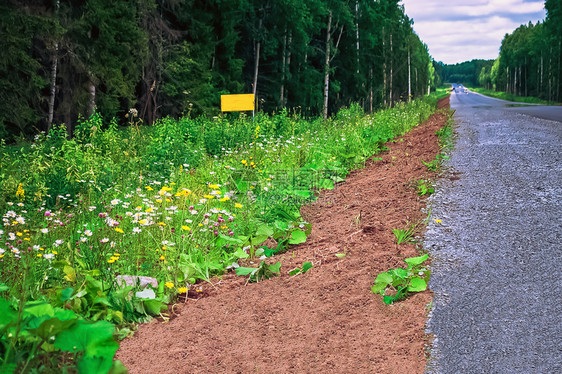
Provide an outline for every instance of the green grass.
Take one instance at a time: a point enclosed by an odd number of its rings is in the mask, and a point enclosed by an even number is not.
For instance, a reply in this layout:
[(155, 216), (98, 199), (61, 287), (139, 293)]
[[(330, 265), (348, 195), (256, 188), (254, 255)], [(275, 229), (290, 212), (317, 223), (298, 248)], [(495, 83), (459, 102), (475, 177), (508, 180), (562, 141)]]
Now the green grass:
[(517, 96), (513, 94), (500, 91), (496, 91), (487, 89), (480, 87), (470, 87), (469, 89), (473, 91), (487, 96), (504, 100), (508, 101), (526, 103), (534, 104), (551, 105), (556, 105), (556, 103), (550, 102), (534, 97)]

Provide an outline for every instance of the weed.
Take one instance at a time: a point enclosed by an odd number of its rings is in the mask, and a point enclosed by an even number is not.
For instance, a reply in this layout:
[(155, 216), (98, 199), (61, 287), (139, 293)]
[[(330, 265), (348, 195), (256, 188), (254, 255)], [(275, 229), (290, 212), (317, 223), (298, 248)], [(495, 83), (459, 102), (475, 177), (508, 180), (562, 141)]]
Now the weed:
[(406, 269), (401, 268), (391, 269), (386, 272), (381, 273), (377, 275), (375, 282), (371, 289), (373, 293), (382, 295), (384, 303), (389, 304), (397, 301), (405, 299), (410, 292), (420, 292), (426, 290), (430, 275), (430, 271), (428, 267), (421, 264), (428, 259), (428, 254), (422, 256), (409, 258), (404, 260), (407, 265)]
[(430, 185), (428, 181), (424, 180), (420, 180), (417, 182), (417, 186), (418, 192), (417, 190), (418, 195), (422, 196), (425, 195), (430, 195), (434, 193), (434, 188)]
[(411, 225), (407, 228), (403, 229), (393, 229), (393, 232), (396, 237), (397, 241), (397, 245), (399, 245), (403, 243), (409, 243), (414, 241), (414, 236), (417, 225)]

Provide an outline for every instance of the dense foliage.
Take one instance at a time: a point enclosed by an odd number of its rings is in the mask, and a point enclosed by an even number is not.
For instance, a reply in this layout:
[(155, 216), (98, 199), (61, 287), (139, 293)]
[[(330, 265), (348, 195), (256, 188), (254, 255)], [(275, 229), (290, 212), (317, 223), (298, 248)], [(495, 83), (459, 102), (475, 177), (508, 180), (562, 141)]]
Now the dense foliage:
[(68, 133), (72, 133), (79, 115), (88, 117), (96, 110), (109, 120), (115, 116), (119, 124), (126, 124), (128, 109), (135, 108), (143, 122), (151, 125), (156, 119), (190, 113), (217, 115), (221, 93), (256, 93), (259, 110), (271, 112), (285, 108), (298, 110), (305, 115), (331, 114), (341, 107), (357, 101), (366, 112), (404, 99), (426, 93), (434, 78), (433, 67), (426, 47), (412, 30), (412, 23), (397, 0), (315, 0), (306, 2), (293, 0), (140, 0), (136, 1), (120, 0), (7, 0), (0, 5), (0, 122), (0, 136), (5, 139), (49, 130), (54, 124), (66, 123)]

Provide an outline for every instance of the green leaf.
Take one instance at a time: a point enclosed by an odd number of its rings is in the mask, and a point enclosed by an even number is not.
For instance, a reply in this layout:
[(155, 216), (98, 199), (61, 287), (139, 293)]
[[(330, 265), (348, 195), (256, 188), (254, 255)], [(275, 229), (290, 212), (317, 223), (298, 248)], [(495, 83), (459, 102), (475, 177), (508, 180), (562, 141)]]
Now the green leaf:
[(113, 334), (115, 329), (113, 325), (106, 321), (99, 321), (94, 323), (90, 323), (85, 321), (79, 321), (74, 325), (72, 329), (61, 332), (57, 337), (55, 341), (55, 347), (67, 352), (84, 352), (84, 358), (97, 356), (100, 357), (106, 357), (112, 359), (119, 345), (114, 339)]
[(289, 244), (298, 244), (306, 242), (306, 239), (307, 237), (305, 232), (298, 230), (296, 231), (294, 231), (291, 235), (291, 239), (288, 240)]
[(302, 272), (304, 273), (311, 269), (313, 266), (311, 262), (305, 262), (304, 264), (303, 262)]
[(420, 256), (416, 257), (408, 258), (404, 260), (409, 266), (409, 267), (413, 267), (420, 264), (426, 260), (428, 259), (428, 254), (427, 254)]
[(0, 283), (0, 292), (6, 291), (10, 289), (9, 288), (6, 284), (2, 283)]
[(258, 236), (264, 236), (269, 237), (273, 235), (274, 234), (274, 230), (270, 227), (267, 225), (261, 224), (258, 228), (255, 235)]
[(8, 325), (15, 321), (16, 317), (15, 311), (10, 307), (10, 303), (4, 299), (0, 298), (0, 331)]
[(338, 253), (334, 255), (339, 258), (343, 258), (347, 255), (344, 253)]
[(383, 284), (385, 288), (388, 284), (389, 284), (393, 282), (394, 279), (391, 274), (387, 273), (389, 272), (383, 272), (385, 273), (380, 273), (375, 280), (375, 284)]
[(293, 276), (294, 275), (301, 273), (301, 269), (300, 268), (296, 268), (294, 269), (290, 271), (289, 270), (289, 275)]
[(425, 280), (417, 277), (413, 277), (410, 282), (410, 286), (408, 287), (408, 291), (413, 292), (419, 292), (423, 291), (427, 289), (427, 284)]
[(64, 302), (70, 299), (74, 291), (74, 289), (69, 287), (61, 291), (61, 301)]
[(147, 314), (152, 315), (156, 315), (160, 314), (161, 310), (162, 310), (163, 302), (159, 300), (155, 299), (151, 299), (153, 300), (144, 300), (143, 303)]
[(24, 316), (32, 316), (36, 317), (45, 316), (54, 317), (54, 309), (48, 302), (44, 301), (33, 301), (27, 303), (24, 307)]
[(41, 338), (46, 341), (62, 332), (62, 331), (67, 330), (73, 326), (76, 322), (76, 320), (69, 319), (69, 320), (62, 321), (57, 318), (51, 318), (44, 321), (36, 328), (27, 330), (28, 332)]
[(248, 267), (239, 267), (235, 269), (236, 274), (239, 275), (248, 275), (253, 273), (258, 270), (258, 268)]
[(278, 273), (280, 273), (280, 269), (282, 264), (278, 261), (277, 263), (269, 265), (268, 268), (271, 272)]
[(113, 364), (112, 358), (95, 356), (97, 357), (84, 357), (78, 364), (78, 370), (80, 374), (90, 374), (107, 373), (111, 368)]
[(387, 284), (381, 283), (376, 283), (371, 287), (371, 291), (376, 294), (382, 293), (381, 292), (381, 291), (385, 290), (387, 286)]

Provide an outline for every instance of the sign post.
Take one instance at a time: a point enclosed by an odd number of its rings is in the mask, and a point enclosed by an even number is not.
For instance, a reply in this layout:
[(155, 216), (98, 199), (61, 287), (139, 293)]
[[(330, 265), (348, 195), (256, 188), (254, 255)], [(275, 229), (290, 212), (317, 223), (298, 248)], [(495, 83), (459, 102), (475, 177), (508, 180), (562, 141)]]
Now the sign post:
[(234, 111), (253, 111), (253, 117), (254, 119), (255, 103), (255, 96), (252, 94), (236, 94), (232, 95), (221, 95), (221, 112)]

